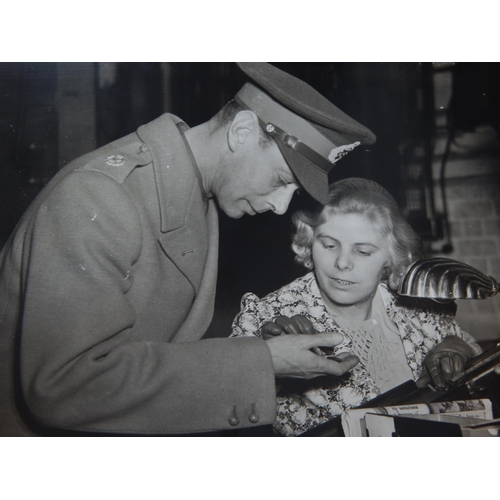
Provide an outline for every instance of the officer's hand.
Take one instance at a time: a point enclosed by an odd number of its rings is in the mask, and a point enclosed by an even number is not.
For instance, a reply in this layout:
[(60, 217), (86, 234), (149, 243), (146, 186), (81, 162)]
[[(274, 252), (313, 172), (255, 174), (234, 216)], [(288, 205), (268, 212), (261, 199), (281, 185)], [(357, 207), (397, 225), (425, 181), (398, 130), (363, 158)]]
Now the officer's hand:
[(278, 316), (275, 321), (271, 321), (264, 324), (261, 328), (261, 334), (265, 341), (266, 340), (284, 334), (295, 334), (293, 335), (301, 334), (312, 335), (316, 332), (311, 322), (306, 316), (297, 315), (290, 318), (285, 316)]
[(333, 375), (338, 376), (342, 375), (351, 369), (359, 362), (359, 358), (351, 354), (338, 357), (334, 360), (314, 353), (310, 350), (322, 346), (333, 347), (343, 342), (343, 337), (340, 333), (326, 332), (313, 335), (285, 335), (275, 336), (266, 341), (271, 353), (276, 377), (288, 377), (308, 379), (323, 375)]
[(463, 372), (466, 361), (470, 359), (474, 356), (474, 352), (471, 346), (461, 339), (455, 336), (451, 336), (446, 338), (429, 352), (423, 363), (423, 373), (417, 381), (417, 387), (422, 388), (430, 384), (439, 389), (445, 389), (449, 386), (451, 379)]

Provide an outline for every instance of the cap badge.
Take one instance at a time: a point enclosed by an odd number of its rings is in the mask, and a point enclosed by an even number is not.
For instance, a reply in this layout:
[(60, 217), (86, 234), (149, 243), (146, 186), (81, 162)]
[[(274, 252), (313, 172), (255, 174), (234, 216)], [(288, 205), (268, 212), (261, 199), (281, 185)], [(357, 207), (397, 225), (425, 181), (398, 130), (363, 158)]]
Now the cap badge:
[(328, 159), (331, 163), (335, 163), (350, 152), (355, 148), (360, 145), (360, 141), (351, 144), (340, 146), (336, 148), (332, 149), (328, 157)]
[(119, 154), (117, 155), (110, 155), (105, 158), (105, 162), (109, 165), (116, 166), (120, 166), (124, 164), (125, 162), (125, 158), (123, 155)]

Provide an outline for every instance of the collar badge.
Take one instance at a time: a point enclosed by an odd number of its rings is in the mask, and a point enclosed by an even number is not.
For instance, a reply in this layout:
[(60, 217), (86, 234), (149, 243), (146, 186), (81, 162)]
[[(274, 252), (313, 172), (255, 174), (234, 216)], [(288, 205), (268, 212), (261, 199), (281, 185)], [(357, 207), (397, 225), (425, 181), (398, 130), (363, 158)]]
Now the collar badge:
[(124, 156), (120, 154), (116, 155), (110, 155), (105, 158), (105, 162), (109, 165), (116, 166), (120, 166), (124, 164), (125, 162), (125, 156)]

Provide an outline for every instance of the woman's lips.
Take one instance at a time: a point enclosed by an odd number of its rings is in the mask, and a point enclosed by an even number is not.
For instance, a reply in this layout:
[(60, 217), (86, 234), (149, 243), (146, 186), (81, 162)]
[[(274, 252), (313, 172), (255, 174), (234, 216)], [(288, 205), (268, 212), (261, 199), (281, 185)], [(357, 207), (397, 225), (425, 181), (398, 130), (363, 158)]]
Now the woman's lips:
[(354, 282), (346, 280), (344, 280), (336, 278), (332, 278), (333, 281), (343, 286), (353, 285), (354, 283)]

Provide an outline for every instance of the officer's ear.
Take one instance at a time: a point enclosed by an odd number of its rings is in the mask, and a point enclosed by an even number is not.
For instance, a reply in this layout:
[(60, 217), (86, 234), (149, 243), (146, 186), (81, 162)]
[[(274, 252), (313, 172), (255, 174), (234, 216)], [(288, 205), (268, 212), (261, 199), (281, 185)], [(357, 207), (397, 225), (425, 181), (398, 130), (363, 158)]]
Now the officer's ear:
[(259, 126), (258, 119), (255, 113), (249, 110), (242, 110), (235, 115), (232, 122), (229, 127), (227, 134), (228, 143), (230, 150), (234, 152), (245, 144), (248, 145), (249, 141), (253, 141), (256, 137), (258, 143), (259, 133)]

